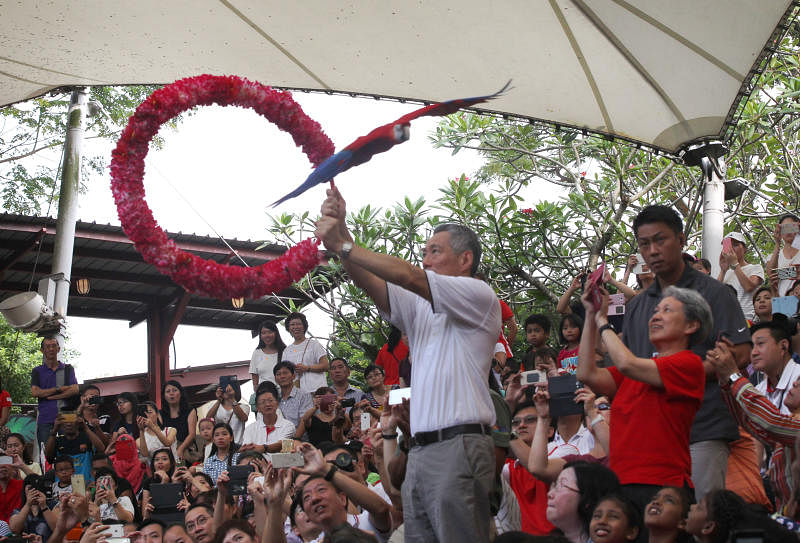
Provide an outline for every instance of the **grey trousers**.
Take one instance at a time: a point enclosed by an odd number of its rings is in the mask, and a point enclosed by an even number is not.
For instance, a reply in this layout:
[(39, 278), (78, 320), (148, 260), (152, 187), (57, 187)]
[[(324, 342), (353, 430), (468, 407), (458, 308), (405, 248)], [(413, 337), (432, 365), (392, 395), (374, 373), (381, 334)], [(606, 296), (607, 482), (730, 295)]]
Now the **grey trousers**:
[(452, 542), (466, 543), (470, 542), (483, 543), (489, 541), (490, 508), (489, 495), (494, 485), (494, 463), (493, 442), (491, 437), (477, 434), (466, 434), (441, 442), (421, 447), (415, 447), (410, 450), (405, 480), (402, 486), (405, 534), (405, 543)]
[(720, 440), (710, 440), (692, 443), (690, 448), (692, 467), (692, 480), (695, 490), (695, 497), (698, 503), (711, 490), (725, 488), (728, 460), (730, 449), (728, 442)]

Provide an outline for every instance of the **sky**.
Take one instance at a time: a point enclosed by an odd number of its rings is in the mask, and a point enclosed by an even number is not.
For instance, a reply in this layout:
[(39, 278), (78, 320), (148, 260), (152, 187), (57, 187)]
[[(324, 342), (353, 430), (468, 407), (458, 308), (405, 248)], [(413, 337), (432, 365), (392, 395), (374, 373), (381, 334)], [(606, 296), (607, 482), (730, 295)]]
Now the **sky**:
[[(213, 236), (215, 231), (227, 238), (259, 240), (267, 238), (267, 205), (300, 184), (312, 170), (309, 162), (287, 134), (253, 112), (241, 108), (206, 107), (185, 118), (175, 130), (163, 129), (164, 147), (149, 153), (144, 181), (148, 203), (162, 229)], [(410, 140), (337, 177), (336, 181), (351, 211), (365, 205), (389, 207), (407, 197), (434, 200), (449, 178), (472, 174), (482, 163), (476, 152), (464, 151), (452, 156), (451, 149), (435, 149), (428, 139), (439, 119), (418, 119), (412, 123)], [(80, 380), (146, 371), (146, 327), (144, 323), (129, 329), (127, 321), (74, 318), (68, 318), (68, 345), (79, 353), (72, 361)], [(295, 98), (309, 116), (318, 121), (339, 150), (360, 136), (415, 109), (417, 105), (362, 98), (296, 93)], [(249, 331), (180, 326), (175, 334), (173, 367), (187, 367), (249, 359), (256, 344)], [(91, 176), (87, 193), (80, 196), (78, 217), (84, 221), (119, 224), (109, 185), (108, 169), (104, 175)], [(309, 211), (312, 216), (318, 213), (325, 187), (319, 186), (280, 206), (275, 213)], [(309, 310), (310, 333), (324, 339), (332, 332), (332, 321), (319, 310)], [(114, 143), (88, 139), (85, 144), (85, 155), (101, 154), (109, 159)]]

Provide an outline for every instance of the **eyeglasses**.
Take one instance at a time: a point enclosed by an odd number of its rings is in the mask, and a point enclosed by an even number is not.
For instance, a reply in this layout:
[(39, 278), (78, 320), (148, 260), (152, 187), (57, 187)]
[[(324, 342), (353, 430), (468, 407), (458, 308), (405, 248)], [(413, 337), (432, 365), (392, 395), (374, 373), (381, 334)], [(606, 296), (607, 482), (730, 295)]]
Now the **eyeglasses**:
[(130, 403), (130, 401), (125, 399), (119, 399), (116, 401), (116, 405), (118, 405), (118, 406), (126, 403)]
[(210, 518), (202, 515), (197, 517), (196, 524), (193, 522), (187, 522), (185, 525), (187, 530), (190, 531), (194, 530), (196, 526), (198, 527), (205, 526), (209, 522)]
[(572, 487), (568, 485), (565, 479), (559, 479), (550, 484), (550, 488), (554, 490), (559, 490), (566, 489), (580, 494), (580, 490)]
[(520, 425), (524, 422), (525, 425), (531, 425), (537, 422), (537, 416), (533, 415), (530, 415), (525, 417), (519, 418), (515, 418), (511, 420), (511, 426), (516, 427)]

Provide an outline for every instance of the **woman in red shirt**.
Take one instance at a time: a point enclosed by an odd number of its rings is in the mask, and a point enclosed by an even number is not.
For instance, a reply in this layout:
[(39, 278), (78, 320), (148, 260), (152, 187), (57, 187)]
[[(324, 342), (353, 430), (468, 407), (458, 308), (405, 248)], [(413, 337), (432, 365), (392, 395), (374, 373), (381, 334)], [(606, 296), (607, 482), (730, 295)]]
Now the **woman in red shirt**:
[(401, 361), (408, 356), (409, 350), (407, 343), (408, 339), (406, 335), (393, 325), (391, 328), (387, 342), (380, 350), (374, 364), (383, 368), (385, 374), (384, 381), (384, 385), (390, 386), (399, 384), (399, 366)]
[[(608, 294), (601, 286), (602, 305), (596, 310), (587, 291), (583, 298), (586, 317), (579, 353), (578, 379), (590, 386), (597, 395), (604, 394), (613, 399), (611, 408), (609, 466), (617, 473), (623, 486), (623, 493), (642, 509), (661, 486), (691, 487), (691, 465), (689, 447), (690, 427), (703, 399), (705, 376), (702, 360), (688, 348), (705, 339), (712, 327), (711, 309), (700, 294), (692, 290), (668, 286), (649, 321), (649, 338), (656, 351), (654, 358), (638, 358), (628, 349), (607, 321)], [(595, 348), (598, 336), (603, 340), (616, 367), (600, 368), (596, 365)]]

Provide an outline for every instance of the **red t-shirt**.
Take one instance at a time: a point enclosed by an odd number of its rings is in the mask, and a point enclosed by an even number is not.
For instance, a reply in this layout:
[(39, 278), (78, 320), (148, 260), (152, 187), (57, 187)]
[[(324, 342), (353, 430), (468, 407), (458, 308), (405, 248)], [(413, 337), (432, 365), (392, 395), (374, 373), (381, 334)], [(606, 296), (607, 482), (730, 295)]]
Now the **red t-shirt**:
[(4, 493), (0, 487), (0, 520), (8, 522), (12, 513), (16, 509), (21, 508), (22, 501), (21, 500), (23, 485), (23, 479), (10, 479), (5, 492)]
[(576, 374), (578, 365), (578, 358), (579, 346), (574, 349), (567, 349), (565, 348), (560, 351), (557, 358), (557, 369), (559, 372), (564, 371), (572, 374)]
[(535, 535), (549, 535), (555, 527), (547, 520), (546, 515), (548, 485), (532, 475), (527, 469), (519, 464), (517, 460), (510, 459), (506, 461), (509, 472), (509, 483), (518, 500), (521, 516), (521, 527), (524, 532)]
[(390, 354), (388, 350), (388, 344), (384, 344), (376, 357), (375, 364), (383, 368), (385, 373), (384, 385), (391, 385), (399, 384), (399, 364), (409, 353), (409, 347), (401, 340)]
[(0, 409), (7, 407), (12, 407), (12, 399), (8, 391), (2, 390), (0, 393)]
[(654, 358), (665, 388), (658, 388), (623, 376), (616, 367), (608, 368), (618, 387), (611, 406), (611, 415), (609, 465), (618, 476), (622, 484), (638, 484), (682, 486), (685, 482), (691, 484), (691, 464), (689, 448), (690, 428), (702, 401), (705, 387), (705, 374), (701, 358), (693, 352), (686, 350), (670, 356)]

